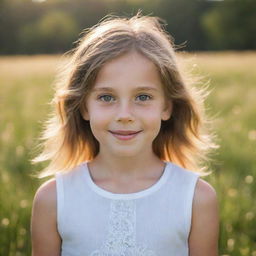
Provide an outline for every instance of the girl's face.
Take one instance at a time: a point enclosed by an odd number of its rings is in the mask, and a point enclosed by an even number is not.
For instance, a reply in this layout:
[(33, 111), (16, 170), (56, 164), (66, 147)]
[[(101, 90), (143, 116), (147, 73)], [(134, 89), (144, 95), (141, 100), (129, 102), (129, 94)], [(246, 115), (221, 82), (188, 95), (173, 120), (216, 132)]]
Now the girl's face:
[(166, 103), (159, 74), (153, 62), (137, 52), (133, 51), (109, 61), (102, 67), (97, 76), (95, 84), (86, 101), (86, 109), (83, 113), (84, 119), (89, 120), (92, 132), (100, 145), (100, 150), (99, 154), (108, 154), (121, 157), (134, 156), (141, 154), (152, 153), (152, 143), (158, 134), (161, 126), (161, 120), (169, 120), (171, 113), (171, 103)]

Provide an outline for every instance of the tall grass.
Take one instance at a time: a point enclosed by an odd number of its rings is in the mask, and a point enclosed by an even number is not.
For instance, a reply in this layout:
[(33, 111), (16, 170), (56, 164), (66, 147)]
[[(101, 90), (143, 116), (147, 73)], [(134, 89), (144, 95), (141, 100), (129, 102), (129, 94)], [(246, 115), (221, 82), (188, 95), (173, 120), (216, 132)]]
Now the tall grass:
[[(225, 53), (209, 53), (181, 54), (180, 58), (185, 60), (186, 68), (190, 70), (195, 74), (204, 76), (203, 80), (210, 83), (210, 88), (212, 92), (207, 100), (206, 105), (209, 114), (216, 117), (214, 127), (218, 135), (221, 148), (215, 157), (216, 161), (212, 163), (213, 174), (206, 178), (216, 189), (218, 196), (220, 208), (220, 255), (231, 256), (256, 256), (256, 188), (255, 184), (256, 164), (256, 75), (255, 69), (256, 63), (256, 52), (239, 53), (227, 52)], [(37, 188), (44, 180), (39, 181), (29, 177), (31, 173), (42, 168), (43, 166), (31, 166), (29, 160), (36, 154), (32, 150), (36, 144), (41, 127), (50, 109), (48, 103), (53, 93), (52, 87), (57, 65), (60, 61), (60, 56), (36, 56), (30, 57), (19, 56), (15, 57), (0, 57), (0, 151), (0, 255), (7, 256), (23, 256), (31, 254), (30, 235), (30, 216), (33, 197)]]

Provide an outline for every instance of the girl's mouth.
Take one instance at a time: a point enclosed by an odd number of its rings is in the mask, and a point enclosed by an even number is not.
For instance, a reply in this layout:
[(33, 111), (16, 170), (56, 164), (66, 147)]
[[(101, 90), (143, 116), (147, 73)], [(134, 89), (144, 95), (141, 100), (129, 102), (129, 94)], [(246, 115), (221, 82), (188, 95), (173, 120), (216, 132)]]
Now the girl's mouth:
[(110, 131), (110, 133), (112, 133), (117, 139), (122, 140), (130, 140), (136, 137), (141, 131), (124, 131), (119, 130), (117, 131)]

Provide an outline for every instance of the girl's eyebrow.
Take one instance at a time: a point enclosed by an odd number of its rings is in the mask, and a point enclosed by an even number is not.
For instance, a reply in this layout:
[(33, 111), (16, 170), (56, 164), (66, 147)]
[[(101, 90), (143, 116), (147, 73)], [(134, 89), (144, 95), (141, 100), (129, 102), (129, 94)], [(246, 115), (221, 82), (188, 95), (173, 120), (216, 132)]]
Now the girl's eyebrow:
[[(140, 87), (136, 87), (135, 86), (134, 91), (158, 91), (158, 89), (154, 87), (144, 86)], [(111, 87), (95, 87), (91, 90), (94, 91), (116, 91)]]

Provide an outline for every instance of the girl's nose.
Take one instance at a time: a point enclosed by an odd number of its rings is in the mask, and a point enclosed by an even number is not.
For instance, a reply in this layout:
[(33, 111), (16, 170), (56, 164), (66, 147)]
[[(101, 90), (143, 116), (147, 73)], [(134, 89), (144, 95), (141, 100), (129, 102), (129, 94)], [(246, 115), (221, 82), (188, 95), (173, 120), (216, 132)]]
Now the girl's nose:
[(129, 122), (134, 121), (134, 117), (133, 113), (132, 108), (129, 102), (125, 102), (127, 103), (121, 103), (118, 107), (116, 117), (116, 121), (121, 122)]

